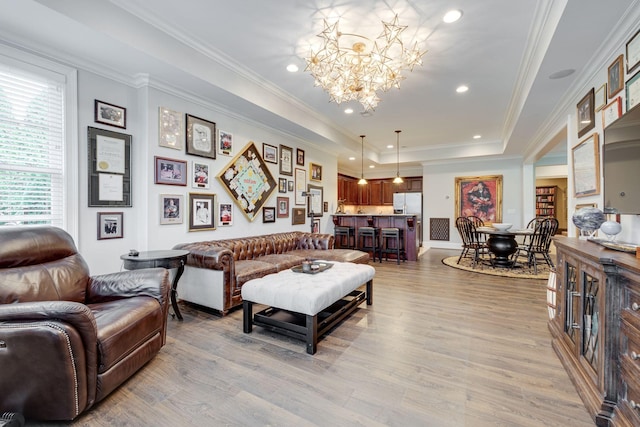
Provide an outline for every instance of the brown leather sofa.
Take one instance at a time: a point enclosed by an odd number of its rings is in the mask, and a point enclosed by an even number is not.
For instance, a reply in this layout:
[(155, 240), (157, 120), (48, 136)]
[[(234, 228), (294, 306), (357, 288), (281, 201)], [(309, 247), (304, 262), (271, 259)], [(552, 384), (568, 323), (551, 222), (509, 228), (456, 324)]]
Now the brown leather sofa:
[(90, 277), (87, 264), (78, 252), (70, 235), (58, 228), (46, 226), (27, 227), (0, 227), (0, 413), (7, 411), (21, 413), (28, 419), (45, 420), (72, 420), (106, 396), (155, 356), (165, 343), (170, 285), (167, 271), (161, 268), (129, 271)]
[(294, 231), (264, 235), (243, 237), (221, 240), (201, 241), (175, 245), (173, 249), (184, 249), (190, 251), (184, 273), (180, 281), (178, 292), (182, 300), (217, 310), (224, 316), (229, 310), (242, 304), (241, 287), (247, 281), (284, 270), (300, 264), (306, 259), (320, 259), (328, 261), (360, 263), (369, 263), (369, 254), (358, 250), (348, 249), (334, 249), (334, 236), (330, 234), (323, 234)]

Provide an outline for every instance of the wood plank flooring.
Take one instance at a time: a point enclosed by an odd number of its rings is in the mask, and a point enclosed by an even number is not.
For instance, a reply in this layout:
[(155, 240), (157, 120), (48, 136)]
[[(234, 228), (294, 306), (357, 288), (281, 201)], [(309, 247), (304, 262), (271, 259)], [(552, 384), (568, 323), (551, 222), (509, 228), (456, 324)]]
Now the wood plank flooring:
[(546, 281), (502, 278), (453, 269), (442, 264), (441, 259), (457, 252), (446, 250), (429, 250), (416, 262), (376, 264), (372, 307), (364, 305), (320, 342), (315, 356), (306, 355), (304, 343), (254, 327), (253, 334), (243, 334), (241, 309), (222, 318), (182, 303), (183, 322), (169, 319), (168, 342), (157, 357), (110, 396), (71, 424), (79, 426), (422, 426), (446, 427), (521, 426), (531, 427), (546, 426), (578, 427), (594, 425), (552, 348), (547, 328)]

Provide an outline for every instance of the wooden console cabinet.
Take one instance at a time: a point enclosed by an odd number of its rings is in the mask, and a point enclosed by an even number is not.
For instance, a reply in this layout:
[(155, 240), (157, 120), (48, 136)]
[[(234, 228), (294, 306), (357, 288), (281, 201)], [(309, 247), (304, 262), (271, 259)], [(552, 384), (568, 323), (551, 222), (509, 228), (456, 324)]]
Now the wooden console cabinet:
[(557, 237), (554, 242), (557, 249), (556, 310), (555, 317), (549, 321), (549, 328), (553, 338), (552, 345), (597, 426), (640, 426), (640, 261), (632, 254), (610, 250), (591, 242), (575, 238)]

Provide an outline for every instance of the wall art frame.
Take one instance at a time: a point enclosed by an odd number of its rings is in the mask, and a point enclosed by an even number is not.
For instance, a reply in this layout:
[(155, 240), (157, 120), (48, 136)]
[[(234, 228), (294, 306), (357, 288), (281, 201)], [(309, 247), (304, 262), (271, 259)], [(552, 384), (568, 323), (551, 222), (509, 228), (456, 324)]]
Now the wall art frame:
[(624, 83), (623, 55), (620, 55), (609, 65), (608, 69), (607, 88), (608, 98), (611, 99), (619, 92), (623, 89)]
[(233, 150), (233, 134), (219, 129), (218, 134), (217, 145), (219, 154), (227, 156), (232, 156)]
[(461, 217), (476, 216), (483, 220), (486, 226), (495, 222), (499, 223), (502, 222), (502, 201), (503, 175), (487, 175), (485, 176), (455, 177), (455, 218)]
[(319, 234), (320, 232), (320, 219), (313, 219), (312, 222), (312, 230), (311, 232), (315, 234)]
[(607, 83), (603, 83), (595, 92), (594, 99), (594, 108), (595, 112), (602, 110), (607, 104), (608, 97), (607, 96)]
[(262, 154), (264, 161), (269, 163), (278, 164), (278, 151), (277, 147), (274, 146), (269, 144), (263, 143), (262, 150), (263, 150), (263, 154)]
[(608, 104), (602, 109), (602, 119), (603, 129), (610, 125), (614, 121), (621, 117), (622, 113), (622, 101), (620, 95)]
[(131, 154), (131, 135), (92, 127), (88, 127), (88, 207), (105, 207), (109, 206), (132, 207), (131, 191), (132, 187)]
[(634, 75), (626, 81), (625, 86), (626, 110), (628, 112), (640, 103), (640, 71)]
[(210, 189), (210, 167), (208, 163), (203, 162), (194, 160), (192, 162), (191, 175), (191, 185), (193, 188), (206, 189)]
[(288, 218), (289, 216), (289, 197), (279, 197), (281, 196), (277, 197), (277, 218)]
[(576, 112), (578, 136), (580, 138), (595, 127), (595, 112), (594, 108), (595, 98), (595, 93), (594, 88), (591, 88), (585, 96), (580, 100), (576, 106)]
[(281, 193), (286, 193), (287, 191), (287, 179), (285, 178), (278, 178), (278, 192)]
[(309, 217), (323, 217), (323, 187), (310, 184), (308, 184), (307, 193), (311, 195), (307, 197), (307, 213)]
[(123, 238), (124, 235), (123, 230), (123, 212), (97, 212), (97, 240), (116, 239)]
[(297, 148), (296, 151), (296, 165), (303, 166), (304, 166), (305, 162), (305, 151), (301, 149)]
[(159, 127), (159, 146), (179, 150), (183, 150), (185, 138), (184, 131), (185, 127), (184, 122), (184, 114), (161, 106), (159, 109), (158, 117)]
[(279, 173), (283, 175), (293, 176), (293, 148), (280, 144), (280, 158)]
[(292, 207), (292, 225), (298, 225), (305, 224), (306, 220), (305, 213), (305, 208), (298, 208), (294, 207), (293, 209)]
[(295, 189), (294, 181), (292, 180), (288, 180), (287, 184), (287, 188), (288, 192), (293, 192)]
[(250, 141), (221, 171), (217, 177), (245, 217), (250, 221), (254, 220), (270, 196), (276, 189), (276, 182), (267, 165), (262, 158), (254, 143)]
[(302, 195), (306, 190), (307, 183), (306, 178), (306, 172), (304, 169), (296, 168), (295, 171), (295, 190), (294, 205), (305, 205), (306, 201), (306, 197)]
[(124, 129), (126, 129), (126, 108), (122, 107), (102, 101), (96, 99), (94, 103), (94, 122), (104, 124)]
[(599, 147), (599, 139), (597, 131), (585, 139), (572, 148), (572, 164), (574, 188), (574, 194), (575, 198), (584, 197), (600, 194), (600, 170)]
[(184, 201), (184, 196), (179, 194), (160, 194), (160, 225), (175, 224), (182, 224), (183, 222), (185, 208)]
[(186, 153), (192, 155), (214, 159), (216, 158), (216, 140), (217, 136), (215, 123), (186, 113)]
[(262, 223), (272, 223), (276, 221), (276, 208), (274, 207), (263, 207), (262, 211), (263, 219)]
[(219, 215), (218, 218), (218, 226), (231, 226), (233, 223), (233, 203), (219, 203), (218, 208)]
[(166, 185), (187, 186), (187, 161), (185, 161), (157, 156), (154, 156), (154, 183), (158, 184)]
[(310, 163), (310, 179), (314, 181), (322, 181), (322, 166), (318, 164), (314, 163)]
[(637, 31), (625, 45), (625, 50), (627, 61), (627, 73), (630, 73), (636, 69), (640, 64), (640, 30)]
[(195, 231), (214, 230), (215, 228), (214, 212), (215, 202), (215, 194), (205, 193), (189, 193), (189, 231)]

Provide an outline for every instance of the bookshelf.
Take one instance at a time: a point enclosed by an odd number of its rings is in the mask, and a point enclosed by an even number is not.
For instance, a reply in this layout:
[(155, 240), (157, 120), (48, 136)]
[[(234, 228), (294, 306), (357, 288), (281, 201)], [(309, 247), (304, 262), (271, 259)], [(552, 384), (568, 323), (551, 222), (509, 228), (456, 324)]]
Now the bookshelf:
[(536, 217), (552, 217), (557, 218), (557, 204), (558, 186), (536, 186)]

